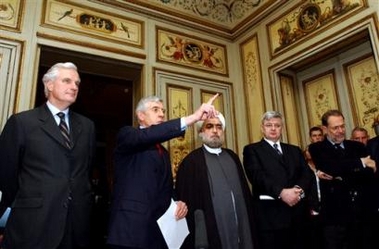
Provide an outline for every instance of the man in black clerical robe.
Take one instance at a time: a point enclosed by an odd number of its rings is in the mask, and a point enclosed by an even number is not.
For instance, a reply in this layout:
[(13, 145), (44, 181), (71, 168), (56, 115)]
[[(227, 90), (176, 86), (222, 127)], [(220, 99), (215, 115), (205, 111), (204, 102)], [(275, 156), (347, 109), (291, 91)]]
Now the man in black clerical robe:
[[(176, 191), (178, 198), (186, 202), (189, 210), (187, 216), (187, 220), (190, 233), (182, 245), (181, 249), (194, 249), (198, 244), (197, 237), (205, 236), (208, 243), (208, 248), (227, 249), (231, 248), (236, 249), (250, 249), (254, 248), (252, 211), (251, 204), (251, 193), (247, 183), (241, 163), (237, 155), (229, 149), (221, 148), (224, 142), (225, 120), (221, 113), (215, 118), (208, 119), (203, 122), (198, 122), (199, 132), (199, 136), (202, 140), (203, 146), (193, 151), (185, 157), (179, 167), (176, 180)], [(195, 224), (200, 221), (194, 217), (195, 210), (202, 210), (204, 213), (204, 217), (206, 229), (206, 235), (195, 235), (196, 231), (196, 227), (200, 227), (201, 224)]]

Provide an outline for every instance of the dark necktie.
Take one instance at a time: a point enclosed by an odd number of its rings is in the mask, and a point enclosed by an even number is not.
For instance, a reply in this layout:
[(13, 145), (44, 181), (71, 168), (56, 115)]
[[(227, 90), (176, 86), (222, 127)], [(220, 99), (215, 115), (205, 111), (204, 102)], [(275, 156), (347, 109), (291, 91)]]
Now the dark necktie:
[(337, 151), (340, 155), (344, 155), (344, 151), (345, 152), (343, 147), (342, 147), (340, 143), (335, 143), (334, 146)]
[(158, 150), (159, 155), (162, 156), (163, 154), (163, 149), (161, 144), (157, 143), (156, 146), (156, 147)]
[(282, 153), (278, 148), (278, 144), (274, 143), (273, 146), (276, 151), (279, 155), (282, 155)]
[(65, 121), (65, 114), (63, 112), (59, 112), (57, 115), (59, 116), (60, 120), (59, 127), (62, 135), (64, 139), (64, 142), (67, 148), (71, 149), (71, 143), (69, 133), (68, 127)]

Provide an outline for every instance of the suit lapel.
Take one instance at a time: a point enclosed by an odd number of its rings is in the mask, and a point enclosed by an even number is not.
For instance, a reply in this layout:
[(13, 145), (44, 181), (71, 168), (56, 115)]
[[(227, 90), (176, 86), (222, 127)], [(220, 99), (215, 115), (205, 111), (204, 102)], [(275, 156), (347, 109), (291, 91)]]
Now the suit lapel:
[(39, 119), (42, 123), (41, 127), (49, 136), (55, 140), (60, 144), (65, 147), (64, 141), (63, 137), (55, 120), (52, 114), (48, 108), (46, 104), (40, 107), (39, 108)]
[[(283, 157), (284, 156), (279, 155), (271, 145), (263, 139), (262, 140), (262, 144), (265, 150), (268, 151), (268, 152), (271, 156), (275, 158), (282, 164), (284, 164)], [(282, 149), (284, 148), (281, 145)]]
[(82, 124), (79, 119), (79, 118), (76, 114), (76, 113), (70, 111), (69, 119), (70, 125), (70, 137), (72, 144), (72, 148), (74, 148), (76, 143), (77, 142), (79, 137), (82, 132)]

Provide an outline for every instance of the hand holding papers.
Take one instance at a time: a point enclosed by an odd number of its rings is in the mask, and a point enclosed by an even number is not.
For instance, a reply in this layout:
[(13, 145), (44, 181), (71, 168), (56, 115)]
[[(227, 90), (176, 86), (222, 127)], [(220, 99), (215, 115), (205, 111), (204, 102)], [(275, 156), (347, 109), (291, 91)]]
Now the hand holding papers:
[(185, 218), (176, 221), (175, 212), (177, 206), (174, 200), (171, 200), (171, 204), (167, 210), (157, 221), (164, 238), (169, 249), (179, 249), (185, 239), (189, 233), (187, 223)]

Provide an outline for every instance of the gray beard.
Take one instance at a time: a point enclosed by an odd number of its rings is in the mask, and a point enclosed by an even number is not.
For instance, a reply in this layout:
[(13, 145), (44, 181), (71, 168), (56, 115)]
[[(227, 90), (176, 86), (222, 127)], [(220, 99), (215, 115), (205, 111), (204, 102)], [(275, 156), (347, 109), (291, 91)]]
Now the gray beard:
[(212, 139), (203, 138), (203, 143), (210, 147), (211, 148), (218, 148), (222, 147), (223, 143), (224, 142), (222, 138), (210, 138)]

